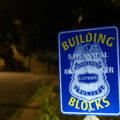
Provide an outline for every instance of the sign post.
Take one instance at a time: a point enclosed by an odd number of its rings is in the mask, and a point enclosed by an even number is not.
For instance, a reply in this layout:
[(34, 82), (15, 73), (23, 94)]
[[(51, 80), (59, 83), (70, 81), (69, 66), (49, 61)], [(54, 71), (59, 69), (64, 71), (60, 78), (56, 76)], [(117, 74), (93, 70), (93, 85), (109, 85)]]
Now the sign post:
[(84, 120), (98, 120), (100, 119), (95, 116), (86, 116)]
[[(108, 26), (110, 27), (104, 27), (85, 29), (69, 31), (64, 31), (59, 33), (58, 38), (59, 63), (59, 73), (60, 95), (60, 106), (61, 112), (64, 114), (75, 115), (89, 115), (112, 116), (118, 116), (120, 112), (120, 100), (119, 96), (120, 92), (119, 69), (119, 44), (118, 31), (117, 27), (113, 26)], [(88, 116), (84, 119), (86, 120), (90, 119), (91, 120), (98, 119), (94, 116), (95, 117), (89, 116)]]

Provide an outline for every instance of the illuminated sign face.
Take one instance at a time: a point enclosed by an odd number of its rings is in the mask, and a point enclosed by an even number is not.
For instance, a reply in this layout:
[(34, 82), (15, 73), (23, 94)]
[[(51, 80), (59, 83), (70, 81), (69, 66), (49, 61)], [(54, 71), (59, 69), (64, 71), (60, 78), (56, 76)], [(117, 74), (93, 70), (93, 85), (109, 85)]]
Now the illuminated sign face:
[(65, 114), (81, 114), (86, 115), (84, 114), (103, 115), (119, 115), (119, 111), (120, 107), (119, 102), (120, 104), (119, 97), (119, 91), (120, 93), (119, 87), (120, 83), (118, 78), (119, 78), (119, 46), (118, 30), (116, 27), (112, 26), (110, 27), (106, 27), (87, 29), (68, 31), (60, 32), (58, 36), (59, 56), (59, 71), (60, 93), (60, 100), (61, 112)]

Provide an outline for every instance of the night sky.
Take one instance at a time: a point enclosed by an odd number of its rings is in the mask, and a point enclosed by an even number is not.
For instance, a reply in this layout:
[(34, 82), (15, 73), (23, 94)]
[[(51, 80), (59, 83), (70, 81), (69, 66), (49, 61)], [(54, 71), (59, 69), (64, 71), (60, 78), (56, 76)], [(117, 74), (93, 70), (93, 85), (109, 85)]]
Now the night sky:
[(78, 15), (73, 14), (73, 11), (79, 9), (77, 8), (81, 8), (83, 9), (84, 17), (84, 23), (85, 23), (87, 27), (101, 26), (108, 25), (112, 25), (119, 24), (119, 20), (117, 17), (120, 11), (120, 9), (113, 6), (110, 0), (103, 0), (99, 1), (91, 0), (85, 0), (71, 1), (73, 2), (67, 1), (62, 1), (64, 0), (58, 1), (54, 1), (46, 0), (42, 1), (38, 0), (0, 0), (0, 24), (1, 28), (5, 31), (7, 31), (7, 29), (11, 29), (12, 28), (8, 27), (11, 23), (12, 25), (13, 20), (18, 19), (21, 21), (23, 27), (27, 25), (29, 30), (30, 26), (38, 26), (39, 30), (40, 31), (39, 36), (41, 36), (38, 43), (38, 46), (43, 49), (50, 49), (57, 50), (57, 34), (62, 30), (69, 30), (76, 23)]
[[(54, 46), (49, 46), (47, 45), (45, 46), (43, 45), (39, 47), (46, 47), (56, 49), (57, 47), (57, 35), (59, 31), (65, 29), (69, 29), (73, 23), (72, 14), (72, 5), (67, 3), (61, 2), (60, 1), (52, 2), (48, 0), (43, 1), (37, 0), (15, 0), (5, 0), (7, 1), (1, 0), (0, 3), (0, 25), (2, 30), (7, 31), (9, 24), (10, 24), (14, 21), (12, 20), (18, 19), (21, 21), (23, 26), (25, 26), (38, 25), (40, 29), (41, 35), (42, 36), (40, 41), (39, 44), (43, 43), (44, 44), (48, 43), (49, 44), (53, 45)], [(43, 42), (46, 41), (48, 42)]]

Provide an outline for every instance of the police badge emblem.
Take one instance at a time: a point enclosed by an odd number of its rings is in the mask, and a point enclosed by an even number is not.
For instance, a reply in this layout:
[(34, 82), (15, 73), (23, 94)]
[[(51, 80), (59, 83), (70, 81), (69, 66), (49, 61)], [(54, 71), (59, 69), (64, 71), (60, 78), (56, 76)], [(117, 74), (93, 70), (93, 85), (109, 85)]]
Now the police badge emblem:
[(80, 100), (85, 100), (89, 102), (89, 101), (94, 100), (100, 99), (108, 95), (110, 91), (110, 88), (108, 83), (107, 80), (106, 74), (104, 70), (107, 66), (106, 61), (104, 54), (101, 49), (99, 45), (100, 44), (94, 43), (93, 45), (89, 44), (87, 44), (83, 46), (79, 44), (80, 45), (77, 45), (75, 50), (73, 54), (74, 57), (73, 58), (71, 61), (71, 65), (70, 69), (73, 71), (72, 78), (71, 82), (70, 83), (69, 88), (71, 95), (79, 99)]

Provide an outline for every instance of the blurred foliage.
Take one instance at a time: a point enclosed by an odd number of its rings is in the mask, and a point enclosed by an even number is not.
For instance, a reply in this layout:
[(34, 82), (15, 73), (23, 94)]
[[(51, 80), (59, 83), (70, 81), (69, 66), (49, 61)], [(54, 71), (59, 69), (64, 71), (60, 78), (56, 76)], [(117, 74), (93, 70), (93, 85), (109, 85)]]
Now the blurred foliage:
[[(53, 85), (51, 90), (50, 88), (49, 88), (44, 85), (40, 88), (39, 87), (38, 91), (34, 97), (35, 101), (36, 99), (39, 105), (38, 107), (39, 107), (36, 111), (36, 115), (34, 119), (35, 120), (82, 120), (86, 117), (85, 116), (71, 115), (64, 115), (60, 112), (59, 97), (59, 87), (58, 83), (57, 83)], [(113, 117), (99, 116), (98, 118), (101, 120), (119, 120), (120, 118), (120, 117)]]
[(10, 44), (7, 42), (4, 43), (0, 45), (0, 51), (1, 49), (0, 53), (0, 57), (4, 60), (5, 64), (4, 62), (5, 66), (2, 70), (9, 71), (26, 71), (26, 69), (23, 64), (25, 64), (21, 61), (16, 60), (13, 56), (14, 56), (13, 53), (13, 51)]
[[(46, 91), (47, 89), (44, 85), (43, 87), (39, 89), (35, 96), (34, 96), (37, 101), (38, 101), (39, 107), (41, 109), (37, 109), (37, 113), (35, 118), (33, 119), (36, 120), (59, 120), (59, 119), (55, 112), (56, 110), (53, 105), (52, 107), (50, 104), (49, 98), (50, 100), (52, 96), (51, 92), (50, 94), (45, 93), (48, 91)], [(41, 94), (40, 96), (38, 95)]]
[(47, 87), (43, 86), (40, 88), (39, 89), (35, 96), (34, 95), (34, 99), (38, 101), (39, 107), (38, 105), (39, 109), (36, 110), (36, 115), (34, 119), (35, 120), (68, 120), (66, 119), (73, 120), (82, 119), (85, 117), (83, 116), (76, 116), (70, 115), (72, 116), (68, 115), (64, 115), (60, 112), (59, 101), (59, 88), (58, 86), (60, 85), (56, 84), (53, 87), (52, 85), (52, 90), (48, 89)]
[(25, 54), (30, 55), (28, 54), (32, 51), (36, 51), (43, 48), (44, 46), (40, 43), (45, 41), (42, 39), (44, 38), (44, 34), (45, 34), (43, 30), (41, 30), (41, 26), (37, 20), (35, 19), (30, 19), (30, 21), (26, 21), (19, 19), (16, 18), (14, 19), (9, 20), (6, 26), (5, 25), (1, 26), (0, 31), (0, 44), (2, 44), (6, 42), (10, 43), (8, 44), (13, 44), (17, 46), (22, 53)]

